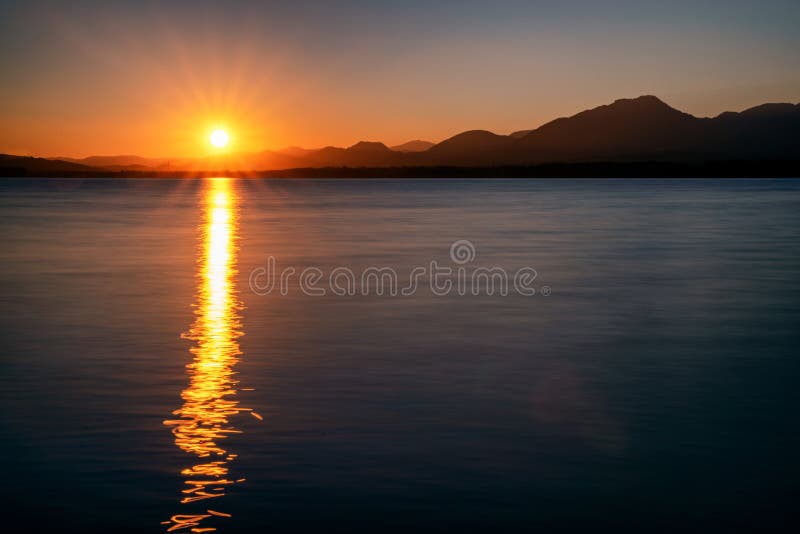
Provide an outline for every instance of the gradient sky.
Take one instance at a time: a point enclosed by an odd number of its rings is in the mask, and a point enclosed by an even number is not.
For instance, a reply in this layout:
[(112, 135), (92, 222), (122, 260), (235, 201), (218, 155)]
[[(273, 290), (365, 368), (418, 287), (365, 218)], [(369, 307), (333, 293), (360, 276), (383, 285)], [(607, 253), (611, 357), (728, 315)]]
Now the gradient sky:
[(800, 1), (712, 1), (416, 2), (197, 2), (0, 2), (0, 152), (44, 156), (75, 156), (134, 153), (147, 156), (198, 156), (208, 152), (207, 136), (212, 126), (227, 126), (236, 150), (352, 144), (359, 140), (379, 140), (391, 145), (417, 138), (437, 141), (467, 129), (487, 129), (500, 133), (535, 127), (546, 121), (625, 97), (654, 93), (674, 107), (705, 117), (770, 101), (800, 102)]

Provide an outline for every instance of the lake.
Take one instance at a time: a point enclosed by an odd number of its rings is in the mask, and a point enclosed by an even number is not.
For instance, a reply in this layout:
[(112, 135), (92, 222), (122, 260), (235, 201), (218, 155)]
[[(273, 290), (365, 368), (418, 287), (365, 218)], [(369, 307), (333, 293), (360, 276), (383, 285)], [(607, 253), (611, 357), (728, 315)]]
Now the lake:
[(800, 469), (797, 411), (800, 407), (800, 180), (260, 180), (6, 179), (0, 181), (0, 335), (0, 449), (4, 458), (3, 530), (228, 532), (529, 531), (692, 531), (782, 528), (795, 509)]

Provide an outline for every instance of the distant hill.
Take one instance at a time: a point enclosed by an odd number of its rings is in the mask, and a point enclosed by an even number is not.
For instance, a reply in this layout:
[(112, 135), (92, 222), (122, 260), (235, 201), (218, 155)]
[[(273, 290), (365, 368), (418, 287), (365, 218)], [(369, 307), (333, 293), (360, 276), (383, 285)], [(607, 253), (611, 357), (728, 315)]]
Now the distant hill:
[(113, 168), (148, 167), (157, 167), (169, 161), (164, 159), (147, 158), (134, 155), (117, 155), (113, 156), (92, 156), (80, 159), (61, 157), (55, 158), (58, 160), (66, 161), (94, 167)]
[(701, 132), (697, 127), (702, 120), (672, 108), (654, 96), (643, 96), (638, 98), (617, 100), (611, 104), (584, 111), (570, 117), (556, 119), (518, 138), (515, 148), (522, 157), (537, 161), (607, 159), (651, 158), (675, 153), (693, 147), (702, 140)]
[(420, 140), (413, 140), (402, 144), (390, 147), (392, 151), (401, 152), (421, 152), (427, 150), (436, 144), (428, 141)]
[(96, 170), (92, 167), (72, 162), (60, 160), (56, 160), (34, 157), (0, 154), (0, 175), (10, 176), (19, 174), (24, 175), (28, 173), (53, 172), (74, 172), (91, 171)]
[(506, 136), (499, 135), (483, 130), (473, 130), (458, 134), (435, 145), (426, 151), (419, 154), (419, 163), (427, 165), (499, 165), (504, 164), (509, 150), (514, 140)]
[(800, 151), (800, 104), (781, 103), (760, 105), (740, 112), (726, 112), (712, 118), (699, 118), (673, 108), (654, 96), (646, 95), (635, 98), (622, 99), (566, 117), (556, 119), (536, 128), (500, 135), (484, 130), (473, 130), (460, 133), (436, 144), (417, 140), (390, 148), (380, 142), (363, 141), (346, 148), (331, 146), (319, 149), (288, 148), (283, 150), (228, 154), (198, 158), (172, 159), (150, 159), (132, 155), (118, 156), (95, 156), (78, 160), (52, 160), (4, 155), (0, 161), (2, 167), (27, 169), (31, 172), (79, 171), (86, 168), (125, 171), (145, 171), (149, 169), (160, 172), (259, 171), (305, 168), (340, 167), (364, 168), (525, 166), (560, 163), (692, 162), (746, 160), (796, 160)]
[(390, 166), (403, 164), (403, 153), (392, 150), (382, 143), (362, 141), (347, 148), (326, 147), (308, 155), (303, 159), (308, 167), (333, 166)]
[(303, 157), (308, 155), (316, 151), (318, 149), (309, 149), (295, 146), (291, 146), (275, 151), (280, 154), (292, 157)]

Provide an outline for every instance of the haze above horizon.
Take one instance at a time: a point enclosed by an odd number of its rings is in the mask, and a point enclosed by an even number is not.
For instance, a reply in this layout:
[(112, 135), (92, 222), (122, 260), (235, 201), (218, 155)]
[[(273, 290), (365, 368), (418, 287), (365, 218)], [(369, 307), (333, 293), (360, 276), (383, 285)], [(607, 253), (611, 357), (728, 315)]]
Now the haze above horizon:
[(246, 151), (298, 146), (352, 145), (360, 140), (378, 140), (392, 146), (414, 139), (439, 141), (460, 131), (478, 128), (504, 133), (531, 128), (623, 96), (655, 93), (680, 110), (702, 117), (773, 101), (800, 101), (800, 33), (800, 4), (791, 1), (678, 3), (618, 2), (612, 6), (569, 1), (558, 6), (540, 2), (443, 2), (433, 5), (412, 1), (397, 6), (389, 3), (329, 2), (290, 6), (275, 3), (226, 5), (208, 2), (158, 4), (145, 2), (2, 3), (0, 16), (0, 153), (80, 157), (98, 154), (136, 154), (153, 157), (201, 157), (210, 153), (209, 132), (221, 127), (231, 134), (231, 150)]

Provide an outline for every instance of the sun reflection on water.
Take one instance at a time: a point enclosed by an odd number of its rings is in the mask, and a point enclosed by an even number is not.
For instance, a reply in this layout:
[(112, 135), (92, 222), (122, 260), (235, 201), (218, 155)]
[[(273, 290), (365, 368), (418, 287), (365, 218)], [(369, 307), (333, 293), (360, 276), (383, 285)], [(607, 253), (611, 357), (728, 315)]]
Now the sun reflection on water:
[[(198, 265), (198, 282), (194, 322), (184, 337), (195, 342), (190, 351), (194, 357), (188, 365), (189, 385), (182, 393), (183, 405), (172, 413), (176, 418), (163, 422), (171, 427), (175, 443), (180, 449), (197, 457), (201, 461), (182, 470), (185, 487), (182, 491), (181, 503), (198, 507), (200, 502), (222, 497), (230, 485), (244, 480), (230, 477), (229, 464), (237, 455), (227, 452), (223, 439), (240, 432), (230, 419), (241, 412), (250, 410), (239, 405), (235, 367), (241, 353), (237, 339), (243, 335), (240, 318), (241, 306), (235, 286), (237, 241), (237, 200), (228, 178), (208, 179), (203, 199), (204, 218), (200, 228), (200, 241)], [(231, 517), (227, 513), (209, 509), (205, 504), (189, 513), (174, 515), (165, 523), (170, 531), (188, 529), (192, 532), (205, 532), (215, 530), (206, 520), (213, 517)]]

